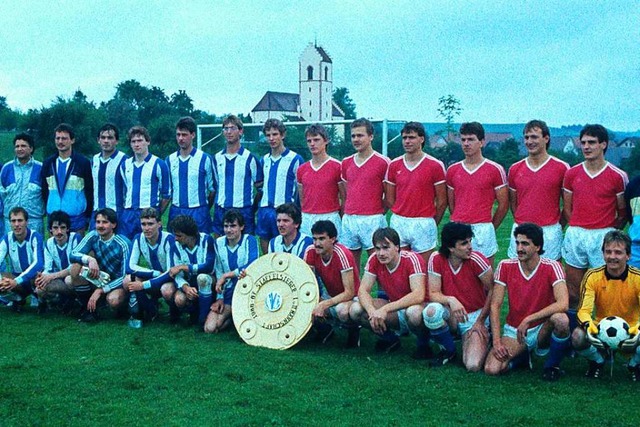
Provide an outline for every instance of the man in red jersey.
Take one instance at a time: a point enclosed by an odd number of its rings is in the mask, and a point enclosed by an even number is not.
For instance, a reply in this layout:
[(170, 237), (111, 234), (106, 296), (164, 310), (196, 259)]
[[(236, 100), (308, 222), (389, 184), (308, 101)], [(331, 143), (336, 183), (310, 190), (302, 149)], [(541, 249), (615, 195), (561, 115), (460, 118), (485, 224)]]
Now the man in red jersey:
[[(553, 156), (549, 155), (547, 151), (550, 143), (550, 135), (548, 126), (543, 120), (532, 120), (524, 126), (524, 141), (528, 154), (526, 158), (513, 164), (509, 170), (508, 176), (510, 207), (514, 217), (513, 231), (517, 225), (527, 222), (535, 223), (543, 229), (546, 257), (552, 259), (559, 260), (561, 255), (563, 236), (561, 221), (561, 211), (560, 202), (562, 195), (562, 185), (565, 173), (569, 169), (569, 165)], [(509, 258), (517, 258), (515, 240), (511, 238), (508, 253)]]
[(329, 139), (326, 129), (321, 124), (313, 124), (306, 129), (305, 136), (312, 159), (299, 167), (296, 174), (298, 183), (302, 216), (300, 230), (303, 234), (310, 235), (312, 225), (319, 220), (329, 220), (333, 222), (340, 235), (341, 229), (341, 218), (342, 204), (345, 198), (341, 184), (341, 163), (327, 153), (327, 147), (329, 143)]
[[(518, 258), (502, 260), (497, 267), (490, 314), (493, 347), (485, 363), (485, 374), (498, 375), (518, 366), (529, 359), (530, 352), (535, 350), (537, 355), (549, 354), (544, 364), (543, 379), (556, 382), (561, 376), (560, 363), (571, 344), (569, 334), (569, 319), (565, 313), (568, 307), (568, 293), (562, 266), (556, 261), (543, 257), (543, 233), (540, 227), (530, 222), (517, 226), (514, 232)], [(507, 290), (509, 309), (501, 337), (500, 322), (502, 306)]]
[(401, 245), (403, 249), (410, 249), (420, 254), (427, 262), (437, 243), (437, 227), (447, 206), (447, 191), (445, 183), (445, 169), (443, 163), (435, 158), (426, 154), (423, 150), (427, 135), (423, 125), (417, 122), (408, 122), (403, 128), (401, 132), (405, 154), (393, 160), (390, 164), (386, 179), (387, 187), (387, 198), (393, 213), (390, 223), (391, 227), (399, 231), (401, 238)]
[(609, 139), (607, 130), (600, 124), (585, 126), (580, 133), (581, 148), (585, 161), (566, 171), (563, 186), (564, 191), (563, 196), (564, 201), (563, 214), (568, 224), (563, 245), (562, 254), (565, 261), (565, 267), (569, 292), (569, 313), (572, 329), (577, 326), (576, 311), (579, 300), (580, 285), (587, 268), (596, 268), (605, 264), (601, 247), (605, 234), (615, 228), (622, 229), (627, 221), (624, 197), (624, 191), (629, 179), (625, 172), (606, 161), (604, 157), (607, 149)]
[[(489, 259), (491, 265), (498, 249), (496, 237), (496, 230), (502, 222), (508, 210), (508, 194), (505, 170), (500, 165), (483, 157), (482, 151), (485, 141), (485, 134), (483, 126), (477, 122), (470, 122), (461, 124), (460, 131), (462, 148), (465, 156), (464, 160), (454, 164), (449, 167), (446, 174), (446, 179), (448, 190), (448, 203), (452, 221), (466, 223), (471, 225), (474, 233), (474, 247)], [(493, 204), (497, 199), (498, 205), (492, 216)]]
[(314, 323), (318, 333), (315, 340), (324, 343), (333, 335), (333, 327), (324, 320), (335, 320), (349, 330), (347, 348), (359, 347), (359, 326), (350, 321), (349, 312), (352, 301), (358, 290), (360, 282), (358, 265), (355, 261), (351, 252), (343, 245), (336, 241), (337, 231), (334, 224), (326, 219), (317, 222), (312, 226), (313, 244), (306, 249), (304, 259), (320, 279), (321, 292), (320, 301), (313, 311)]
[(493, 271), (486, 257), (477, 251), (472, 250), (472, 241), (473, 233), (470, 225), (453, 222), (444, 225), (441, 235), (442, 244), (439, 250), (430, 257), (428, 265), (429, 283), (429, 303), (423, 311), (424, 324), (430, 329), (432, 339), (444, 349), (439, 356), (431, 361), (431, 366), (441, 366), (456, 358), (456, 349), (451, 331), (457, 332), (462, 339), (462, 361), (468, 371), (476, 372), (482, 370), (489, 348), (489, 331), (487, 327), (493, 286)]
[(373, 246), (371, 238), (375, 230), (386, 227), (387, 223), (385, 218), (384, 181), (389, 163), (389, 159), (376, 152), (372, 146), (374, 135), (374, 127), (368, 119), (360, 118), (351, 123), (351, 140), (356, 153), (343, 159), (341, 176), (346, 195), (340, 240), (346, 247), (350, 249), (357, 263), (360, 262), (362, 249), (366, 250), (369, 257), (373, 252)]
[[(428, 346), (428, 333), (422, 321), (422, 314), (426, 293), (426, 267), (423, 258), (413, 252), (401, 250), (399, 234), (391, 228), (384, 228), (376, 231), (372, 238), (376, 253), (368, 258), (358, 294), (358, 300), (352, 304), (350, 312), (351, 319), (369, 328), (380, 338), (375, 347), (376, 352), (390, 352), (396, 350), (401, 346), (398, 334), (403, 335), (413, 331), (418, 337), (418, 349)], [(371, 292), (376, 280), (378, 284), (378, 297), (373, 299)]]

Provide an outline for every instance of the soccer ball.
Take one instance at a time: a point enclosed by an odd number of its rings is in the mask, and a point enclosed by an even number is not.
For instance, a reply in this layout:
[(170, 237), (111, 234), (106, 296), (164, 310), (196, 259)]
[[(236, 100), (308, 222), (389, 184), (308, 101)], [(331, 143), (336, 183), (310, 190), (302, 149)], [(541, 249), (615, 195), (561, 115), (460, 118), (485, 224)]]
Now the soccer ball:
[(607, 348), (614, 350), (618, 349), (621, 342), (629, 338), (629, 332), (628, 334), (629, 327), (628, 323), (622, 318), (615, 316), (610, 316), (601, 320), (598, 326), (598, 337)]

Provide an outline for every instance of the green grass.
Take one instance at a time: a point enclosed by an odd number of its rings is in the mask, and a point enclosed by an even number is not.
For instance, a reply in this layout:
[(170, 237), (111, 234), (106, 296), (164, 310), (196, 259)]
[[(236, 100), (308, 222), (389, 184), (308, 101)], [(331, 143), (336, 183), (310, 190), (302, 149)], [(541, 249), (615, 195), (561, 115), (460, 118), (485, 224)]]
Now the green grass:
[[(29, 307), (19, 315), (1, 307), (0, 368), (3, 378), (0, 394), (0, 426), (166, 425), (170, 426), (245, 425), (402, 425), (545, 426), (567, 424), (585, 426), (640, 426), (640, 416), (635, 408), (636, 385), (628, 380), (620, 357), (614, 366), (613, 377), (590, 382), (582, 377), (587, 362), (579, 358), (565, 360), (566, 377), (557, 383), (549, 384), (540, 380), (541, 360), (535, 359), (535, 372), (519, 371), (497, 378), (467, 373), (458, 365), (433, 370), (409, 357), (415, 347), (413, 338), (403, 338), (401, 351), (390, 355), (373, 354), (374, 337), (367, 331), (362, 332), (362, 348), (354, 350), (343, 350), (346, 334), (342, 330), (328, 345), (320, 346), (305, 340), (287, 351), (276, 351), (248, 346), (232, 331), (213, 336), (194, 332), (191, 327), (169, 325), (165, 318), (136, 330), (128, 328), (123, 320), (108, 318), (95, 325), (80, 324), (75, 319), (52, 313), (39, 316)], [(511, 224), (509, 217), (498, 231), (501, 251), (497, 259), (503, 258)]]

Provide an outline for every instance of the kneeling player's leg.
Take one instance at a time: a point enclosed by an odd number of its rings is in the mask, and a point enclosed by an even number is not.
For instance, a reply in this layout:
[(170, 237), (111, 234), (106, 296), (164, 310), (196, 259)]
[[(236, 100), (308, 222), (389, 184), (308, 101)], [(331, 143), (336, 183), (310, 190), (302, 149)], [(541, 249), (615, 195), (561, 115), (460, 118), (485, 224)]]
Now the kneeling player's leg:
[(205, 322), (204, 327), (204, 333), (217, 333), (227, 328), (231, 325), (232, 321), (232, 317), (231, 316), (232, 312), (231, 305), (222, 304), (221, 310), (223, 311), (219, 312), (215, 309), (215, 303), (210, 310)]
[(486, 360), (484, 369), (486, 374), (491, 375), (499, 375), (524, 362), (525, 357), (528, 361), (529, 353), (528, 345), (524, 342), (520, 343), (517, 339), (517, 329), (509, 325), (505, 325), (503, 335), (500, 341), (500, 348), (493, 347), (489, 353)]
[(210, 308), (213, 302), (213, 298), (212, 289), (213, 279), (211, 275), (205, 274), (200, 274), (197, 276), (198, 290), (199, 316), (198, 318), (199, 324), (204, 325), (206, 319), (210, 311)]
[(454, 340), (449, 325), (450, 314), (448, 309), (441, 304), (432, 302), (427, 305), (422, 312), (423, 321), (425, 326), (430, 330), (432, 339), (440, 346), (447, 355), (453, 355), (456, 351)]
[(116, 310), (123, 306), (125, 302), (128, 298), (128, 294), (123, 288), (119, 288), (113, 290), (106, 295), (106, 300), (111, 309)]
[(430, 331), (425, 325), (423, 319), (423, 310), (425, 307), (425, 303), (419, 304), (408, 307), (405, 312), (408, 327), (411, 332), (416, 335), (416, 339), (417, 351), (420, 356), (425, 356), (430, 353), (429, 342)]
[[(539, 347), (544, 345), (545, 341), (549, 341), (549, 354), (545, 361), (544, 368), (555, 368), (559, 367), (562, 360), (571, 347), (571, 342), (569, 334), (569, 317), (564, 313), (555, 313), (544, 325), (549, 327), (543, 327), (540, 332), (538, 339), (538, 343)], [(545, 332), (551, 328), (551, 333)]]
[(573, 330), (571, 337), (571, 343), (577, 354), (584, 357), (588, 360), (597, 363), (604, 363), (604, 358), (596, 348), (592, 345), (589, 342), (586, 335), (587, 332), (582, 327), (578, 327)]

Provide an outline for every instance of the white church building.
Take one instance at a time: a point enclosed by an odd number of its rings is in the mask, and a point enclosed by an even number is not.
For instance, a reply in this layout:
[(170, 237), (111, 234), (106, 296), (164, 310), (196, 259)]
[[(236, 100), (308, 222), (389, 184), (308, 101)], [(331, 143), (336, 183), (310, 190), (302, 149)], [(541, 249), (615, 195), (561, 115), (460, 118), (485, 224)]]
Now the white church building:
[(252, 120), (256, 123), (263, 122), (270, 118), (275, 118), (288, 121), (321, 121), (340, 120), (344, 119), (344, 112), (332, 101), (333, 89), (333, 61), (323, 48), (311, 42), (302, 53), (299, 59), (299, 93), (288, 93), (268, 91), (251, 111)]

